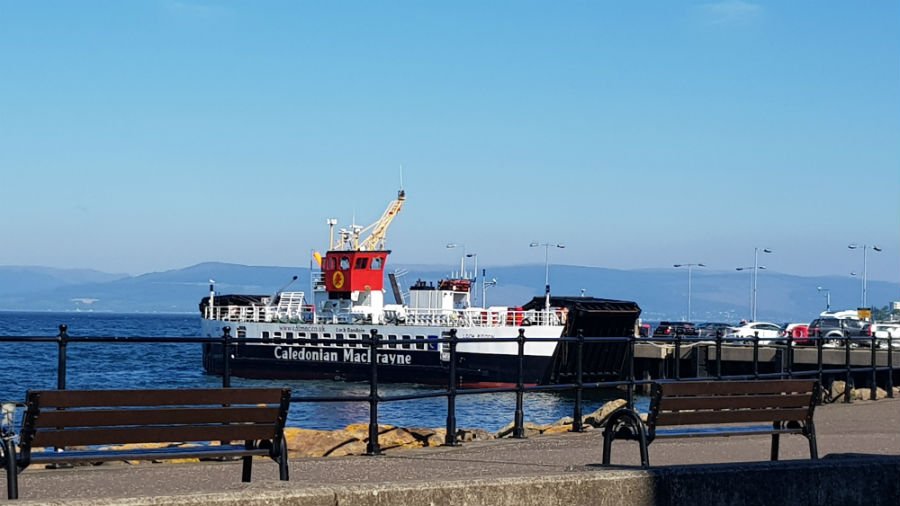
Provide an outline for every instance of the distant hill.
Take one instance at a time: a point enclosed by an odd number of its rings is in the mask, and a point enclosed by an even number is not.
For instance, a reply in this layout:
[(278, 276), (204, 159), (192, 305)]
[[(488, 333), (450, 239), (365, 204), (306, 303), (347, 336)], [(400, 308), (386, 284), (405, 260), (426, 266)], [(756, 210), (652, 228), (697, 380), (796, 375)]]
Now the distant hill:
[[(0, 309), (50, 311), (88, 310), (118, 312), (196, 312), (199, 300), (208, 294), (209, 280), (214, 280), (217, 293), (273, 294), (297, 276), (290, 289), (309, 292), (309, 269), (304, 267), (253, 266), (210, 262), (174, 270), (131, 276), (87, 270), (72, 270), (35, 267), (0, 267)], [(664, 269), (622, 270), (561, 265), (553, 265), (550, 273), (552, 290), (555, 295), (584, 295), (636, 301), (642, 308), (644, 320), (684, 319), (687, 311), (687, 274), (684, 270)], [(858, 279), (838, 277), (803, 277), (764, 271), (758, 277), (758, 319), (774, 321), (808, 321), (824, 309), (825, 297), (815, 288), (822, 286), (831, 289), (832, 308), (855, 308), (861, 298)], [(736, 321), (749, 315), (750, 277), (747, 273), (695, 270), (692, 279), (692, 312), (694, 321)], [(497, 267), (487, 270), (487, 278), (498, 282), (485, 290), (488, 305), (519, 305), (544, 292), (544, 264)], [(399, 279), (404, 290), (418, 279), (433, 283), (449, 274), (451, 266), (397, 265), (396, 269), (406, 271)], [(895, 283), (869, 281), (868, 299), (880, 307), (898, 298), (900, 287)], [(475, 303), (482, 305), (482, 291), (480, 283), (474, 291)], [(386, 299), (394, 301), (390, 292)]]

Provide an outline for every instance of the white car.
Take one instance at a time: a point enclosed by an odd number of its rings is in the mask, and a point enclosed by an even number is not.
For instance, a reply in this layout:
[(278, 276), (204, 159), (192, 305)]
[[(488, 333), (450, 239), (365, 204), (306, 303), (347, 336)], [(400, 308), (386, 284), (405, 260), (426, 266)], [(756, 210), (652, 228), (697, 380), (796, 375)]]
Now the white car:
[(738, 327), (733, 327), (727, 337), (752, 339), (755, 335), (759, 335), (759, 344), (773, 344), (780, 336), (781, 326), (777, 324), (768, 322), (750, 322)]
[(869, 329), (869, 333), (875, 337), (878, 341), (878, 346), (881, 347), (887, 348), (888, 344), (888, 338), (891, 338), (893, 347), (900, 349), (900, 323), (873, 323)]

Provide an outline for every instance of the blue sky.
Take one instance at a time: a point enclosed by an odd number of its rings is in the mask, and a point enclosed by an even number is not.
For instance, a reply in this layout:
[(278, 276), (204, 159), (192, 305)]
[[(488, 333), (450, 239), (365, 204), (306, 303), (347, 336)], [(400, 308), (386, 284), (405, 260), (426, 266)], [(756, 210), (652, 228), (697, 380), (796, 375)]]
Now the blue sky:
[(848, 243), (879, 244), (885, 251), (868, 255), (869, 279), (900, 280), (900, 5), (896, 2), (617, 2), (475, 1), (441, 2), (150, 1), (0, 2), (0, 265), (43, 265), (135, 273), (172, 269), (210, 260), (259, 265), (308, 265), (309, 251), (327, 247), (326, 217), (367, 224), (375, 220), (398, 190), (401, 164), (408, 202), (387, 235), (393, 263), (451, 264), (460, 258), (446, 243), (465, 244), (483, 266), (543, 262), (543, 249), (527, 247), (532, 241), (565, 243), (550, 254), (553, 263), (621, 268), (670, 268), (673, 263), (702, 262), (719, 271), (752, 264), (754, 247), (774, 249), (763, 261), (772, 270), (802, 275), (845, 275), (862, 269), (862, 252), (847, 250)]

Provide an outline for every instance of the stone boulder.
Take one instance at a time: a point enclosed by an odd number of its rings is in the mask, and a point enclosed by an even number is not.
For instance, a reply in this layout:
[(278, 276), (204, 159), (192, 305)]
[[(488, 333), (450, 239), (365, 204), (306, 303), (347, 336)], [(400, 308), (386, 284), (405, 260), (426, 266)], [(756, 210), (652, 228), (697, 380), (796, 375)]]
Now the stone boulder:
[(601, 427), (608, 417), (615, 411), (628, 405), (626, 399), (616, 399), (606, 403), (591, 414), (587, 415), (583, 418), (583, 425), (587, 426), (588, 425), (597, 428)]

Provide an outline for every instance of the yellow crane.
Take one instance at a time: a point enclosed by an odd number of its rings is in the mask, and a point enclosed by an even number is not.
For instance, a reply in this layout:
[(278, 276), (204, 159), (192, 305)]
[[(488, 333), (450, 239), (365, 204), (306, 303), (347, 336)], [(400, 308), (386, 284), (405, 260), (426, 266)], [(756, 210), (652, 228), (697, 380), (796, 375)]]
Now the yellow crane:
[[(387, 230), (392, 221), (400, 211), (405, 200), (405, 191), (401, 189), (398, 192), (397, 198), (390, 203), (381, 217), (377, 221), (360, 231), (356, 236), (357, 244), (355, 249), (361, 251), (383, 250)], [(361, 234), (371, 230), (370, 235), (361, 242), (358, 242), (360, 233)]]
[[(330, 218), (327, 222), (331, 228), (330, 250), (374, 251), (383, 250), (387, 229), (402, 207), (405, 200), (405, 191), (400, 189), (397, 198), (390, 203), (379, 220), (366, 227), (351, 225), (350, 230), (344, 229), (339, 229), (340, 239), (336, 245), (333, 240), (335, 220)], [(370, 231), (370, 235), (361, 241), (360, 236)], [(318, 256), (316, 260), (321, 264), (321, 260)]]

